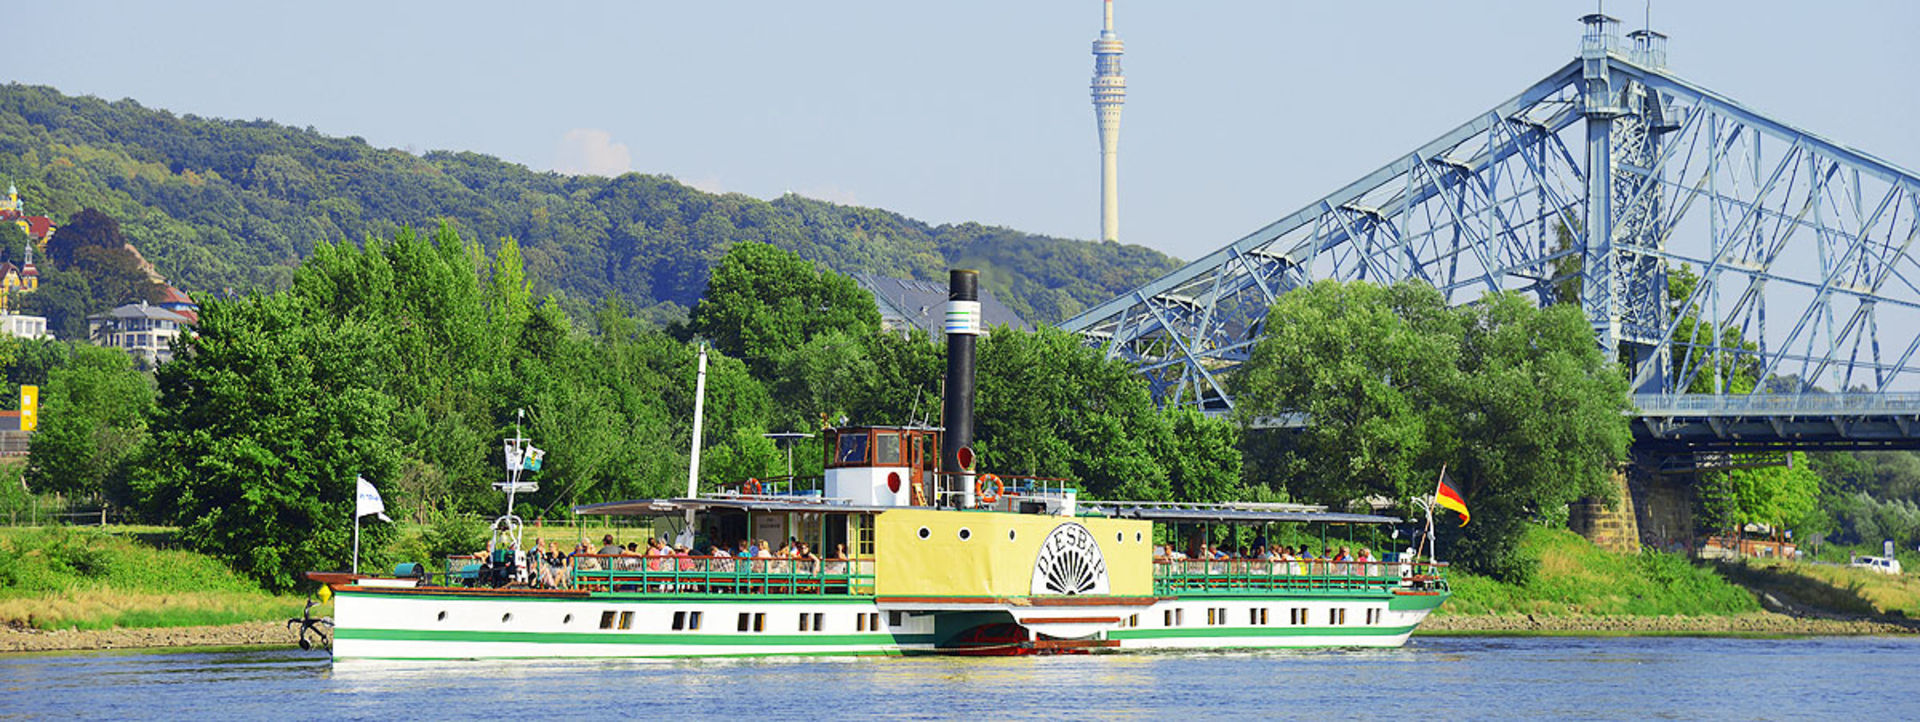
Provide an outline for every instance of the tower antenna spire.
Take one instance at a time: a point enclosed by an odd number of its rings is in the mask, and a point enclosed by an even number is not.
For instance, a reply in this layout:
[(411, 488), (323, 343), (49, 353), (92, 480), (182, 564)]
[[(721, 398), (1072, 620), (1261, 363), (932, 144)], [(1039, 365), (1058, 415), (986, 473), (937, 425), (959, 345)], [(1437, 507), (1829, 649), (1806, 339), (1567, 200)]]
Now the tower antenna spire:
[(1092, 45), (1095, 64), (1091, 88), (1093, 104), (1095, 108), (1102, 160), (1101, 207), (1101, 240), (1118, 241), (1117, 154), (1121, 108), (1125, 101), (1126, 83), (1121, 68), (1123, 44), (1113, 29), (1113, 0), (1103, 0), (1104, 24), (1100, 35)]

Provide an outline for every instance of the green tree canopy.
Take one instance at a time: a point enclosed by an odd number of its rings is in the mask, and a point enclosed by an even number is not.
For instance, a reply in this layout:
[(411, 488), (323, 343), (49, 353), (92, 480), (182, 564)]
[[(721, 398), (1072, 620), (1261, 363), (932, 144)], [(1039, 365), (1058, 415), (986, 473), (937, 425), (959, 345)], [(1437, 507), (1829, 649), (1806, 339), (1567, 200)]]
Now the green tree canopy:
[(1233, 379), (1240, 418), (1284, 412), (1304, 413), (1308, 425), (1266, 444), (1248, 445), (1265, 453), (1250, 462), (1273, 469), (1260, 479), (1296, 498), (1338, 505), (1373, 496), (1404, 500), (1431, 495), (1442, 466), (1474, 512), (1474, 522), (1453, 541), (1452, 557), (1474, 569), (1514, 579), (1526, 576), (1529, 566), (1514, 553), (1526, 519), (1563, 520), (1565, 504), (1583, 496), (1609, 496), (1608, 478), (1623, 458), (1630, 438), (1624, 413), (1628, 408), (1624, 379), (1599, 355), (1580, 310), (1568, 304), (1539, 309), (1514, 294), (1493, 294), (1472, 305), (1451, 309), (1432, 287), (1412, 282), (1383, 287), (1363, 283), (1321, 282), (1278, 298), (1266, 322), (1267, 335)]

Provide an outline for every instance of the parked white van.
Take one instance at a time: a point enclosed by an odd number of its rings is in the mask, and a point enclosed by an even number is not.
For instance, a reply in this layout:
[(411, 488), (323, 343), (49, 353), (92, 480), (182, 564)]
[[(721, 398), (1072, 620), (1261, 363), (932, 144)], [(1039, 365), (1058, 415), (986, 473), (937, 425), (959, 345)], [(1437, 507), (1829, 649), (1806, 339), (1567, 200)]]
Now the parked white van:
[(1902, 573), (1902, 568), (1900, 563), (1896, 558), (1875, 556), (1856, 556), (1851, 559), (1849, 566), (1868, 569), (1876, 572), (1897, 575)]

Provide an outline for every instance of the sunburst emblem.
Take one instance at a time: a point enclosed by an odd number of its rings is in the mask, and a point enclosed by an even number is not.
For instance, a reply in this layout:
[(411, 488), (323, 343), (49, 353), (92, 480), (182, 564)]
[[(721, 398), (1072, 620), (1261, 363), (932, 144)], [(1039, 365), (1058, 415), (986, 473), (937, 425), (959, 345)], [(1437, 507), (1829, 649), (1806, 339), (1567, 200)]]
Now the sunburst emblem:
[(1107, 571), (1099, 545), (1090, 532), (1082, 525), (1069, 522), (1057, 526), (1042, 543), (1033, 573), (1032, 594), (1063, 595), (1106, 594), (1110, 591)]

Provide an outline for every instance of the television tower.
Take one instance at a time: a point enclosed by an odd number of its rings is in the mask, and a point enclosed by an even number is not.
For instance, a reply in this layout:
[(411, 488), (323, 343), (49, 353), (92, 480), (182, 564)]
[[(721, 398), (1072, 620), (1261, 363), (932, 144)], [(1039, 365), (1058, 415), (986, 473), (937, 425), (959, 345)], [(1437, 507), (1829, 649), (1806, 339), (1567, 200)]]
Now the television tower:
[(1099, 133), (1102, 165), (1101, 202), (1101, 240), (1118, 241), (1117, 152), (1121, 111), (1125, 100), (1125, 80), (1121, 68), (1122, 42), (1114, 31), (1112, 0), (1104, 0), (1104, 25), (1099, 37), (1091, 46), (1095, 61), (1091, 90)]

